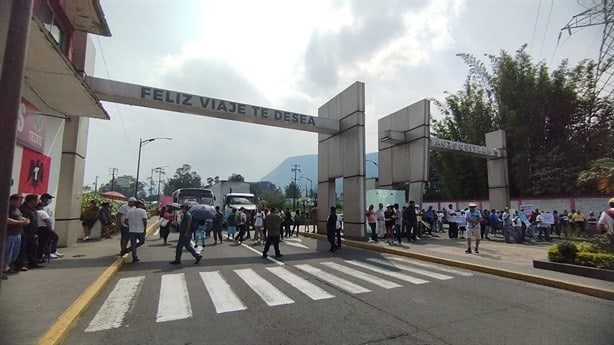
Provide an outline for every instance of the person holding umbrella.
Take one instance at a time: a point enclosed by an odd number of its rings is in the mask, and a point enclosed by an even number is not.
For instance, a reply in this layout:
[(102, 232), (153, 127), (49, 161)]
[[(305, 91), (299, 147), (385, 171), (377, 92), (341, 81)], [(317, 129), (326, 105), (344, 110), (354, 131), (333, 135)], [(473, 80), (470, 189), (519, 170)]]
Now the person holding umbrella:
[(188, 212), (189, 206), (187, 205), (181, 205), (181, 211), (183, 215), (179, 228), (179, 239), (177, 243), (176, 251), (175, 256), (175, 260), (170, 262), (170, 264), (175, 265), (181, 264), (181, 258), (184, 247), (189, 251), (196, 260), (195, 263), (198, 264), (204, 256), (198, 254), (192, 246), (190, 240), (190, 231), (192, 224), (192, 214)]

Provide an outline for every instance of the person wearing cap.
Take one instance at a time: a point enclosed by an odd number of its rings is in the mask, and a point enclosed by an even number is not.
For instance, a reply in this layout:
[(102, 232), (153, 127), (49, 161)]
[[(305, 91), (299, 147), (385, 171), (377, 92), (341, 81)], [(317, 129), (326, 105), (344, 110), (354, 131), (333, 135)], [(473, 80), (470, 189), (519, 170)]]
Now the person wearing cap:
[(117, 224), (119, 224), (120, 230), (120, 256), (122, 256), (130, 251), (128, 247), (129, 239), (129, 227), (125, 225), (126, 216), (129, 210), (135, 206), (137, 199), (134, 197), (129, 197), (127, 204), (123, 204), (120, 208), (117, 214)]
[(55, 222), (54, 211), (50, 205), (52, 201), (55, 197), (48, 193), (43, 193), (40, 198), (40, 205), (42, 205), (42, 209), (50, 216), (49, 220), (51, 223), (52, 228), (52, 232), (50, 235), (51, 240), (50, 243), (50, 250), (51, 252), (50, 257), (54, 259), (59, 257), (63, 257), (64, 255), (57, 251), (57, 246), (59, 239), (58, 235), (55, 231)]
[(135, 263), (140, 261), (137, 254), (137, 248), (141, 246), (145, 243), (145, 231), (147, 224), (148, 217), (144, 207), (143, 199), (136, 202), (136, 207), (131, 208), (128, 212), (124, 221), (129, 228), (130, 247), (132, 254), (132, 262)]
[(192, 215), (188, 212), (190, 205), (185, 204), (181, 206), (181, 211), (183, 215), (179, 228), (179, 238), (177, 243), (175, 257), (174, 261), (171, 261), (170, 264), (175, 265), (181, 264), (181, 258), (184, 247), (189, 251), (196, 260), (195, 263), (198, 264), (204, 256), (198, 254), (192, 246), (190, 240), (190, 235), (192, 223)]
[(468, 204), (469, 210), (465, 212), (465, 216), (467, 221), (466, 232), (467, 230), (467, 248), (465, 252), (469, 254), (472, 253), (471, 246), (472, 239), (476, 240), (475, 241), (475, 253), (479, 253), (480, 233), (480, 229), (479, 225), (482, 217), (480, 212), (476, 210), (477, 204), (472, 202)]
[(614, 198), (610, 198), (608, 202), (609, 208), (602, 212), (600, 217), (598, 221), (598, 229), (600, 233), (606, 233), (610, 240), (611, 249), (614, 250)]

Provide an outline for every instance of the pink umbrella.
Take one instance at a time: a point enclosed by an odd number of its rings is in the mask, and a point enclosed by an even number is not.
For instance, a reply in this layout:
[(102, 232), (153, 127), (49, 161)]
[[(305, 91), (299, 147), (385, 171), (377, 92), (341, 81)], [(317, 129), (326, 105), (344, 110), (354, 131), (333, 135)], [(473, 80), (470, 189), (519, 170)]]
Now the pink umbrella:
[(102, 197), (113, 200), (126, 200), (126, 196), (118, 192), (112, 191), (108, 191), (110, 192), (105, 192), (100, 194)]

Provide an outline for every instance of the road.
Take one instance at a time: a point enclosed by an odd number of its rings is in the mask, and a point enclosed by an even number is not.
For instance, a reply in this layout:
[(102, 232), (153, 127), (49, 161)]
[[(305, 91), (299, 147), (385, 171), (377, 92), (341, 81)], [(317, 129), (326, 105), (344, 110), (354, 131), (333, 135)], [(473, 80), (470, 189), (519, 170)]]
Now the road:
[(281, 243), (283, 259), (263, 259), (258, 251), (262, 249), (249, 240), (240, 246), (233, 242), (207, 246), (203, 252), (205, 258), (197, 266), (189, 253), (184, 252), (182, 266), (168, 265), (174, 254), (174, 240), (167, 246), (153, 236), (139, 251), (140, 263), (126, 263), (119, 273), (84, 314), (64, 343), (69, 345), (96, 344), (426, 344), (611, 344), (614, 337), (614, 302), (498, 277), (345, 246), (334, 254), (328, 252), (328, 243), (310, 238), (297, 238)]

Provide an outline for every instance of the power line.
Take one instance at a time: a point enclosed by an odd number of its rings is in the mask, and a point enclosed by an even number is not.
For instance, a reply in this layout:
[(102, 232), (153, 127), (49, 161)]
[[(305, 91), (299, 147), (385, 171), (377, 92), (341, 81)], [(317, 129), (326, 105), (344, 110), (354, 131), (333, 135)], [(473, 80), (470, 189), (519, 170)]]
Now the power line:
[(297, 209), (296, 208), (296, 193), (298, 188), (296, 182), (297, 176), (297, 172), (301, 172), (300, 165), (296, 164), (293, 164), (291, 170), (294, 174), (293, 183), (294, 181), (293, 192), (293, 210)]
[(537, 14), (536, 17), (534, 25), (532, 37), (531, 42), (531, 48), (529, 49), (533, 50), (536, 31), (537, 26), (539, 17), (540, 16), (541, 2), (542, 4), (541, 0), (540, 0), (538, 6)]
[(548, 32), (548, 28), (552, 12), (554, 3), (554, 0), (551, 0), (551, 2), (549, 10), (545, 27), (541, 45), (538, 57), (538, 59), (541, 59), (542, 52), (546, 36), (547, 32)]

